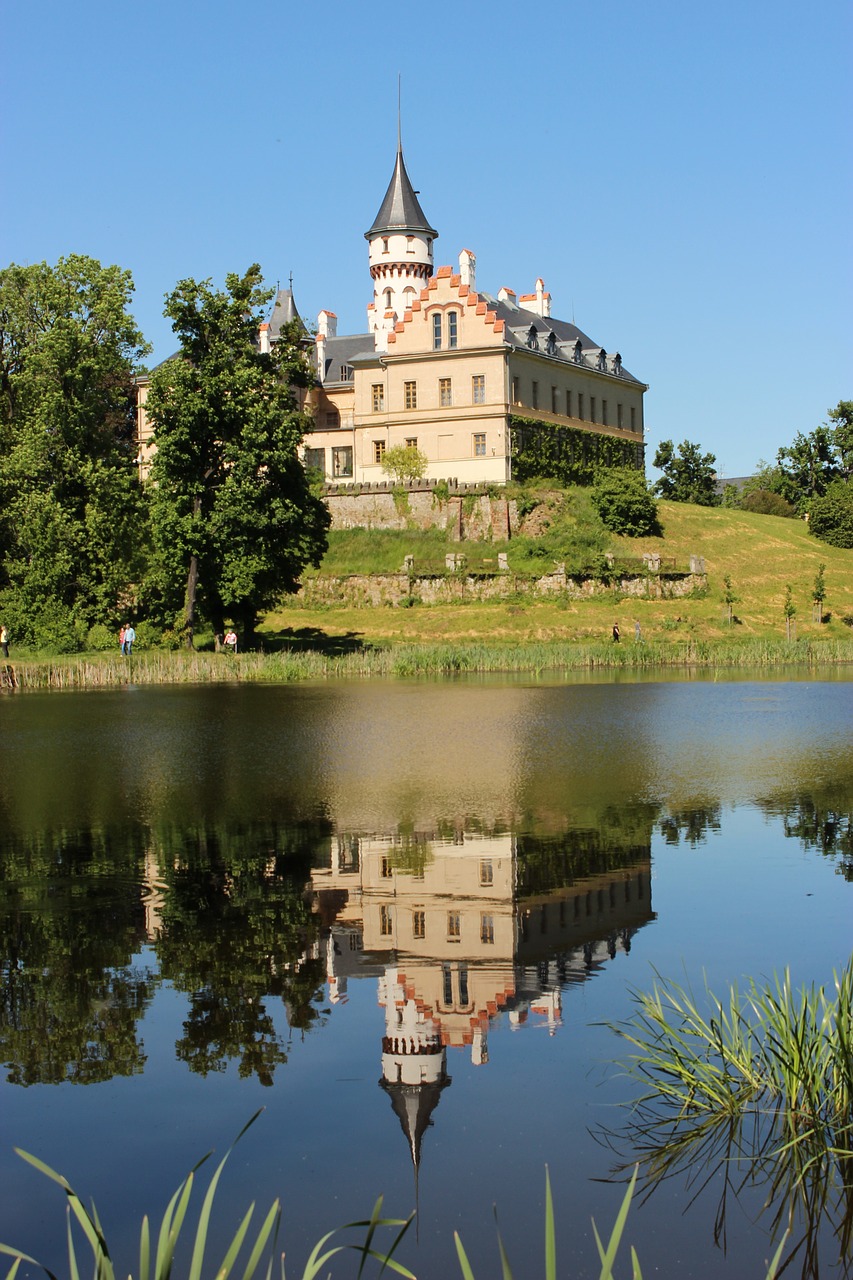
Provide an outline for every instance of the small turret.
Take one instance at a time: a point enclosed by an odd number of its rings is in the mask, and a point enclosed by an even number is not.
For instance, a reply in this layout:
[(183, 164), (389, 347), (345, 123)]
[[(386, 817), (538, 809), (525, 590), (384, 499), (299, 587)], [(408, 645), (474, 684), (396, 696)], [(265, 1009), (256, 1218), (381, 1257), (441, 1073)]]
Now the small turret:
[(364, 237), (368, 240), (370, 272), (374, 283), (373, 303), (368, 308), (368, 323), (378, 350), (387, 350), (387, 335), (416, 299), (432, 273), (433, 261), (433, 243), (439, 234), (429, 224), (421, 208), (405, 167), (401, 144), (399, 140), (394, 172), (376, 218)]

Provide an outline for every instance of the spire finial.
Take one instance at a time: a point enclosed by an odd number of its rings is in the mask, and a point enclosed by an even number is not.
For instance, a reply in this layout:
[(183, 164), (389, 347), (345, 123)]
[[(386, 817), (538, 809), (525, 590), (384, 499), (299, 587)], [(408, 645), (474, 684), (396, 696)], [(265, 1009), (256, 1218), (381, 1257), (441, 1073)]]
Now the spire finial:
[(401, 137), (401, 73), (398, 72), (398, 152), (401, 152), (402, 148)]

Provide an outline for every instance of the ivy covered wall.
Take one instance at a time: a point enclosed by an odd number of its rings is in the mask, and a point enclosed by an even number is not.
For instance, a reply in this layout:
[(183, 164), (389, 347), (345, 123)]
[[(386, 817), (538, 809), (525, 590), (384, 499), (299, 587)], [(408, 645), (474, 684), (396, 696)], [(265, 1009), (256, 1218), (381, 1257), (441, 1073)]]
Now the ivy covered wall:
[(535, 477), (552, 477), (564, 485), (592, 485), (596, 469), (603, 467), (627, 467), (644, 470), (643, 444), (638, 442), (564, 426), (556, 426), (512, 415), (510, 419), (510, 443), (512, 463), (512, 478), (520, 483)]

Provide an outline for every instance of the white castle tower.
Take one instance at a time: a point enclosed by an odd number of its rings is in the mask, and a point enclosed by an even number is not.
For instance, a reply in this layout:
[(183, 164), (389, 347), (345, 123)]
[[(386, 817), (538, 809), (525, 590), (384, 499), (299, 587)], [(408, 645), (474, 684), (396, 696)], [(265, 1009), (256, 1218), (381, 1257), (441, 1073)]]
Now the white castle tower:
[(371, 227), (364, 235), (368, 241), (370, 271), (374, 284), (373, 302), (368, 306), (368, 329), (373, 334), (377, 350), (387, 350), (387, 336), (418, 296), (433, 272), (433, 242), (439, 235), (427, 222), (406, 171), (398, 127), (397, 156), (393, 175), (378, 213)]

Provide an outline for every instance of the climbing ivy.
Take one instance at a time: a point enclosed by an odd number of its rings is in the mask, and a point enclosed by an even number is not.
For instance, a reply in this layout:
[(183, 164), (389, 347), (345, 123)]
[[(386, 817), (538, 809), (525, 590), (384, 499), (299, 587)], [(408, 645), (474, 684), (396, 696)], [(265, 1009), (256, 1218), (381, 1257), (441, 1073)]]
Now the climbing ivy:
[(643, 445), (633, 441), (569, 427), (544, 424), (539, 421), (513, 416), (510, 420), (510, 439), (513, 479), (522, 483), (536, 477), (552, 477), (565, 486), (593, 484), (596, 470), (602, 468), (625, 467), (643, 470)]

